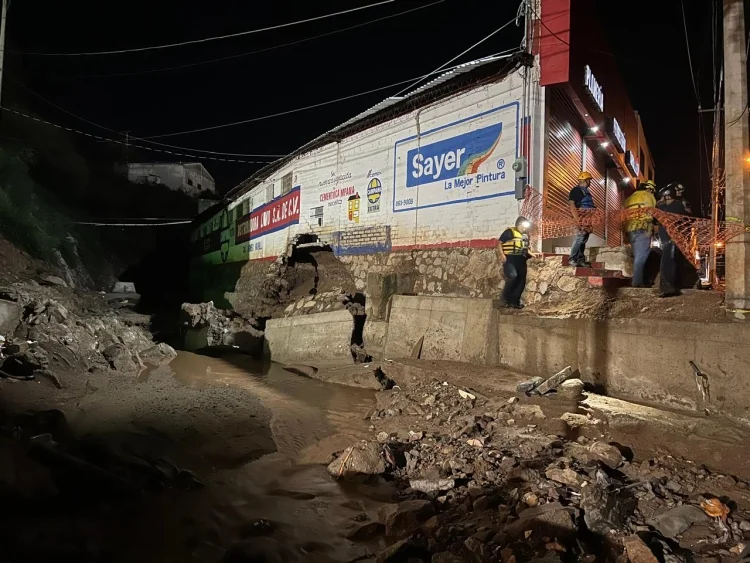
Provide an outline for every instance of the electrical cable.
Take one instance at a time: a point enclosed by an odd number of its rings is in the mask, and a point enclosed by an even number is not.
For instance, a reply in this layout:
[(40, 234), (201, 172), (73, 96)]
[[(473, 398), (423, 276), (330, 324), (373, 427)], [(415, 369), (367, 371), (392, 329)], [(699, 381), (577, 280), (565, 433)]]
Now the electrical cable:
[(693, 69), (692, 58), (690, 50), (688, 29), (687, 27), (686, 16), (684, 6), (684, 0), (680, 0), (682, 15), (685, 38), (686, 49), (687, 53), (692, 84), (696, 100), (700, 106), (701, 101)]
[[(415, 77), (400, 81), (384, 86), (326, 101), (280, 112), (233, 122), (189, 130), (155, 135), (143, 136), (137, 138), (142, 141), (148, 141), (149, 139), (160, 138), (183, 135), (219, 129), (261, 121), (329, 105), (363, 96), (419, 80), (439, 73), (443, 71), (435, 71), (418, 77)], [(448, 72), (463, 65), (458, 65), (442, 70)], [(497, 54), (498, 58), (507, 58), (511, 55)], [(513, 52), (518, 51), (514, 47)]]
[(92, 56), (118, 54), (149, 51), (204, 43), (213, 41), (245, 36), (258, 33), (280, 29), (351, 13), (395, 2), (395, 0), (383, 0), (368, 5), (304, 19), (292, 22), (230, 34), (180, 42), (153, 46), (114, 50), (85, 52), (76, 52), (58, 53), (40, 52), (8, 51), (14, 53), (27, 55), (40, 56)]
[(82, 79), (112, 77), (121, 77), (157, 73), (212, 64), (228, 60), (231, 60), (295, 45), (334, 35), (404, 15), (440, 4), (447, 0), (438, 0), (428, 4), (358, 24), (294, 41), (271, 46), (261, 49), (199, 62), (138, 71), (115, 73), (109, 73), (79, 76), (74, 78)]
[[(205, 150), (166, 144), (152, 141), (148, 141), (131, 135), (130, 138), (136, 140), (142, 140), (148, 143), (173, 149), (225, 156), (234, 156), (258, 158), (277, 158), (285, 155), (278, 155), (235, 153)], [(68, 110), (52, 102), (27, 86), (11, 75), (10, 79), (33, 95), (62, 112), (95, 127), (119, 135), (123, 133), (121, 132), (91, 121)]]
[[(482, 39), (445, 63), (434, 70), (431, 74), (434, 74), (440, 71), (452, 63), (501, 31), (517, 21), (517, 17), (515, 17)], [(423, 77), (396, 93), (395, 96), (399, 96), (404, 92), (411, 89), (425, 79)]]
[(18, 110), (0, 106), (0, 110), (25, 118), (62, 130), (101, 141), (110, 142), (144, 150), (166, 154), (179, 157), (185, 157), (197, 160), (209, 160), (222, 162), (269, 165), (268, 161), (243, 160), (239, 159), (224, 158), (202, 155), (198, 155), (178, 152), (135, 144), (118, 140), (60, 125), (38, 117), (32, 116)]

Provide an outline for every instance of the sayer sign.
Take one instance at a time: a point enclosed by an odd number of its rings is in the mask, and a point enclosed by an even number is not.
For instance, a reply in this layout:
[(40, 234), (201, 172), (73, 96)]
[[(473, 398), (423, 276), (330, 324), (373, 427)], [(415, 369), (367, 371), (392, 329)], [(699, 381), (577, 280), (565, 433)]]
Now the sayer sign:
[(300, 187), (296, 186), (289, 193), (266, 204), (256, 209), (251, 213), (243, 217), (238, 221), (235, 241), (239, 243), (265, 235), (282, 229), (290, 225), (299, 223), (300, 209)]
[(446, 125), (424, 131), (418, 135), (398, 141), (395, 146), (394, 194), (393, 209), (397, 212), (514, 194), (514, 176), (510, 169), (517, 156), (518, 142), (518, 118), (519, 104), (514, 102)]

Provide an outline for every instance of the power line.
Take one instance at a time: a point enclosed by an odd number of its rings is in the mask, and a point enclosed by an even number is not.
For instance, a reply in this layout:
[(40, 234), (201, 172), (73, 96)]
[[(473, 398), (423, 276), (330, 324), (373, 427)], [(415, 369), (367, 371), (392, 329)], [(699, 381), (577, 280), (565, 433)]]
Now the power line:
[(90, 78), (121, 77), (164, 72), (212, 64), (220, 62), (244, 57), (295, 45), (342, 33), (348, 31), (404, 15), (443, 3), (446, 0), (438, 0), (428, 4), (358, 24), (294, 41), (271, 46), (261, 49), (199, 62), (185, 64), (159, 68), (128, 72), (116, 73), (109, 73), (80, 76), (75, 78), (87, 79)]
[(280, 29), (351, 13), (387, 4), (394, 2), (396, 0), (384, 0), (364, 6), (313, 17), (288, 23), (235, 33), (175, 43), (144, 47), (126, 49), (88, 52), (76, 52), (60, 53), (38, 52), (10, 51), (14, 53), (38, 56), (90, 56), (120, 54), (172, 48), (188, 45), (199, 44), (214, 41), (250, 35), (268, 31)]
[(180, 221), (175, 221), (160, 223), (120, 223), (78, 222), (74, 222), (74, 224), (79, 225), (103, 227), (105, 226), (120, 227), (155, 227), (166, 226), (183, 225), (192, 223), (192, 220), (184, 220)]
[[(260, 121), (291, 114), (329, 105), (367, 95), (412, 82), (440, 73), (440, 71), (435, 71), (418, 77), (415, 77), (365, 91), (322, 102), (285, 111), (228, 123), (183, 131), (139, 137), (140, 141), (148, 141), (149, 139), (160, 138), (183, 135), (220, 129)], [(458, 65), (444, 70), (447, 72), (462, 65)], [(500, 58), (507, 58), (508, 55)]]
[(687, 28), (686, 16), (684, 6), (684, 0), (680, 0), (682, 15), (685, 38), (686, 50), (688, 59), (691, 78), (692, 83), (697, 102), (700, 106), (700, 97), (693, 69), (692, 58), (690, 50), (688, 29)]
[[(440, 71), (470, 51), (495, 35), (513, 23), (518, 19), (515, 17), (476, 43), (434, 70), (431, 74), (434, 74)], [(394, 95), (397, 96), (419, 84), (426, 77), (422, 77)]]
[[(197, 160), (209, 160), (221, 162), (252, 164), (259, 164), (268, 165), (269, 161), (243, 160), (239, 159), (223, 158), (185, 153), (178, 152), (135, 144), (131, 143), (127, 143), (128, 146), (144, 150), (166, 154), (179, 157), (185, 157)], [(2, 106), (0, 106), (0, 110), (25, 118), (62, 130), (97, 140), (126, 145), (124, 141), (109, 138), (53, 123), (44, 119), (29, 115), (20, 111)]]
[[(89, 120), (66, 109), (54, 103), (24, 84), (14, 77), (10, 76), (13, 81), (33, 95), (62, 112), (97, 128), (119, 135), (121, 132)], [(213, 155), (250, 157), (261, 158), (277, 158), (285, 155), (266, 155), (212, 151), (172, 145), (145, 140), (131, 135), (130, 138), (143, 141), (155, 145), (174, 149), (204, 153)]]

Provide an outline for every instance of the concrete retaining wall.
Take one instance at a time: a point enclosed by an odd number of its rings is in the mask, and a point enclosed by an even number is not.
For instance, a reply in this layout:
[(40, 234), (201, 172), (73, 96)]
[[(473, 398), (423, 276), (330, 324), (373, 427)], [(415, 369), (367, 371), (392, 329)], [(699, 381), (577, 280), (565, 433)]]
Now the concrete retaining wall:
[(386, 358), (411, 357), (415, 344), (424, 336), (421, 359), (443, 359), (492, 365), (497, 362), (496, 324), (497, 316), (490, 299), (475, 299), (454, 297), (408, 296), (393, 296), (388, 325), (385, 353)]
[[(568, 365), (580, 369), (583, 379), (598, 386), (608, 395), (629, 400), (679, 408), (703, 413), (703, 408), (750, 421), (750, 392), (746, 384), (750, 376), (750, 325), (735, 323), (719, 323), (711, 324), (664, 320), (615, 319), (600, 321), (500, 315), (498, 334), (500, 363), (511, 368), (533, 374), (550, 374)], [(708, 377), (710, 388), (710, 401), (704, 403), (690, 365), (691, 359)]]
[(318, 366), (321, 362), (342, 363), (353, 363), (350, 347), (354, 323), (352, 315), (346, 310), (327, 313), (322, 313), (268, 320), (265, 329), (266, 348), (265, 353), (266, 357), (274, 361), (289, 363), (310, 363)]

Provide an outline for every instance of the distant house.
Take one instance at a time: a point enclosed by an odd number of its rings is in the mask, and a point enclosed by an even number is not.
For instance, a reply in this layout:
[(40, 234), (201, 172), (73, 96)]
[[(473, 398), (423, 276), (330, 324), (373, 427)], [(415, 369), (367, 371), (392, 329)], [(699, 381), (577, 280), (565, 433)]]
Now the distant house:
[(205, 197), (210, 198), (216, 195), (216, 188), (214, 179), (201, 163), (172, 163), (163, 162), (159, 163), (128, 163), (125, 168), (129, 182), (138, 183), (162, 184), (172, 190), (181, 191), (193, 197)]

